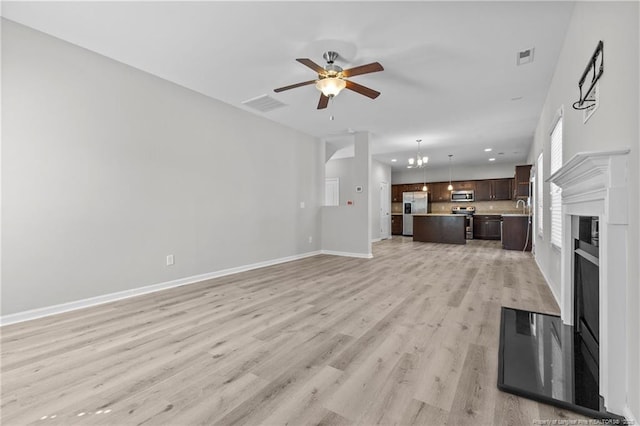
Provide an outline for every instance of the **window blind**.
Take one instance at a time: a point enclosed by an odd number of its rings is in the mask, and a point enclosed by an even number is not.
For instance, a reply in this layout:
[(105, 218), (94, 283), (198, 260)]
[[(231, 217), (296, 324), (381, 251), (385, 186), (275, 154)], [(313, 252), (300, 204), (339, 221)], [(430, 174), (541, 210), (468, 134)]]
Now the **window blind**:
[(539, 154), (536, 164), (536, 217), (537, 215), (536, 221), (538, 233), (541, 235), (543, 234), (543, 217), (544, 219), (543, 210), (543, 153)]
[[(550, 186), (551, 216), (551, 243), (560, 248), (562, 245), (562, 223), (561, 188), (551, 182)], [(556, 172), (562, 165), (562, 136), (563, 120), (561, 115), (551, 133), (550, 166), (550, 175)]]

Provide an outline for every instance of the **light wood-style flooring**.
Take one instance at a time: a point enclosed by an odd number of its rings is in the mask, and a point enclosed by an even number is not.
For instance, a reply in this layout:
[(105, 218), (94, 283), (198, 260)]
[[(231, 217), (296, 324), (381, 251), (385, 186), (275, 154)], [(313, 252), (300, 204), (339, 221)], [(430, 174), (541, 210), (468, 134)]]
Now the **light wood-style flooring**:
[(496, 387), (499, 321), (501, 305), (558, 314), (558, 308), (530, 253), (500, 250), (499, 242), (472, 240), (465, 246), (411, 242), (410, 238), (398, 237), (374, 244), (374, 259), (368, 260), (323, 255), (1, 328), (1, 424), (6, 425), (34, 424), (39, 425), (187, 425), (198, 424), (245, 425), (347, 425), (351, 424), (476, 425), (531, 425), (535, 419), (585, 419), (579, 415), (500, 392)]

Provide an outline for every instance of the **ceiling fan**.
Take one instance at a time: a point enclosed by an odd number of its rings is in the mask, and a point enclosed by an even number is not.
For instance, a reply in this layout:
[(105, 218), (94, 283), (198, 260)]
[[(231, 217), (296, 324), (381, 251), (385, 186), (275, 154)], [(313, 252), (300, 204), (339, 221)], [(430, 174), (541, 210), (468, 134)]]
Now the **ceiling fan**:
[(311, 60), (307, 58), (298, 58), (297, 61), (318, 73), (318, 78), (312, 80), (274, 89), (276, 93), (315, 83), (317, 89), (321, 91), (320, 99), (318, 104), (317, 109), (325, 109), (328, 105), (329, 99), (339, 94), (342, 89), (346, 88), (353, 91), (373, 99), (377, 98), (381, 93), (374, 90), (356, 83), (346, 78), (358, 75), (376, 72), (385, 70), (381, 64), (376, 62), (344, 70), (339, 66), (333, 63), (339, 56), (338, 52), (328, 51), (323, 54), (323, 58), (327, 61), (327, 65), (322, 67)]

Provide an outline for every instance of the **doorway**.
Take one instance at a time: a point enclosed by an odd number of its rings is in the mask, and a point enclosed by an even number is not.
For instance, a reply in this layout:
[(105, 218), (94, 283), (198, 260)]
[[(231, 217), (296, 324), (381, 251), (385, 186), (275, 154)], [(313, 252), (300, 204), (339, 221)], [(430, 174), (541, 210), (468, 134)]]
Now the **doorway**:
[(389, 182), (381, 182), (380, 185), (380, 239), (387, 239), (391, 238), (391, 225), (390, 221), (391, 217), (390, 212), (390, 201)]

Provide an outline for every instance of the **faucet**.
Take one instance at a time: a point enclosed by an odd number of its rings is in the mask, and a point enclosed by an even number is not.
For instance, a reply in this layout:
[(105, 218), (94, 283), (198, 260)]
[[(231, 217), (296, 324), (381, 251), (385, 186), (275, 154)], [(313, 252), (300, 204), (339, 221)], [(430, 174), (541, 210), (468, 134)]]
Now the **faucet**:
[(520, 203), (522, 203), (523, 213), (524, 214), (525, 214), (526, 204), (524, 200), (522, 199), (518, 199), (516, 204), (516, 208), (518, 208)]

